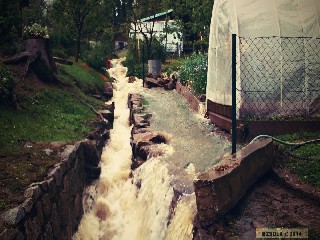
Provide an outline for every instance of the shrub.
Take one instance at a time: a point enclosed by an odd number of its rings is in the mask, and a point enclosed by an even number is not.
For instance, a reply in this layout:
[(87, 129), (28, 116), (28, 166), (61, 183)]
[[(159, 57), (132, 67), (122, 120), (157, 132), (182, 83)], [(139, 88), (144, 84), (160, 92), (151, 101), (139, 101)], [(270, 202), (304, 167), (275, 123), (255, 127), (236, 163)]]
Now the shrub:
[(13, 79), (13, 77), (10, 71), (9, 71), (2, 65), (0, 65), (0, 103), (2, 103), (6, 105), (11, 105), (13, 100), (15, 83)]
[[(128, 67), (128, 76), (135, 76), (139, 78), (143, 78), (143, 60), (144, 62), (144, 70), (145, 74), (146, 74), (148, 70), (147, 61), (153, 59), (161, 60), (163, 63), (165, 60), (165, 56), (166, 56), (164, 47), (161, 44), (157, 39), (154, 39), (154, 40), (151, 46), (150, 56), (148, 60), (147, 52), (147, 48), (146, 45), (143, 40), (140, 43), (140, 64), (138, 61), (138, 50), (133, 39), (129, 42), (127, 57), (126, 55), (126, 60), (124, 63), (125, 66)], [(144, 53), (143, 51), (144, 48)]]
[(196, 94), (205, 94), (206, 92), (207, 74), (208, 67), (207, 54), (194, 54), (185, 59), (180, 67), (179, 73), (180, 72), (181, 83), (185, 85), (187, 84), (191, 87), (192, 91)]
[(112, 46), (111, 41), (111, 37), (107, 34), (105, 33), (102, 37), (101, 41), (95, 42), (87, 42), (87, 46), (86, 48), (83, 44), (82, 49), (84, 50), (82, 56), (83, 61), (84, 61), (90, 66), (96, 70), (102, 73), (106, 72), (105, 71), (106, 65), (106, 58), (108, 55), (111, 59), (112, 58), (111, 47)]
[(53, 56), (66, 59), (68, 58), (68, 54), (62, 49), (52, 49), (52, 52)]

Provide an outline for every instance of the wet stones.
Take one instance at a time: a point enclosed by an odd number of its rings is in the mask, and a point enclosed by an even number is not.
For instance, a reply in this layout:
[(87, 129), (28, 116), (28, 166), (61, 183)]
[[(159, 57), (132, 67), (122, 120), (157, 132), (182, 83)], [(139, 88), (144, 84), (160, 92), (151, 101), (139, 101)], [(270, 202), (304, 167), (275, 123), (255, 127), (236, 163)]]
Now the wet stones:
[(111, 82), (105, 82), (104, 85), (103, 97), (105, 97), (107, 101), (111, 99), (113, 96), (113, 86)]
[(132, 158), (132, 166), (131, 164), (132, 171), (140, 166), (151, 157), (154, 157), (162, 155), (162, 150), (156, 147), (156, 145), (161, 144), (166, 144), (167, 140), (163, 133), (156, 132), (152, 131), (149, 127), (150, 127), (150, 119), (152, 118), (152, 114), (146, 113), (143, 112), (142, 96), (138, 94), (129, 94), (128, 99), (128, 106), (130, 110), (130, 114), (129, 121), (133, 126), (131, 133), (131, 143), (133, 155)]
[(146, 77), (144, 80), (144, 86), (148, 88), (152, 88), (157, 87), (163, 88), (166, 90), (171, 90), (175, 89), (176, 85), (176, 80), (175, 78), (163, 77), (154, 78), (150, 77)]
[(134, 76), (130, 76), (128, 79), (128, 83), (132, 83), (136, 81), (136, 78)]

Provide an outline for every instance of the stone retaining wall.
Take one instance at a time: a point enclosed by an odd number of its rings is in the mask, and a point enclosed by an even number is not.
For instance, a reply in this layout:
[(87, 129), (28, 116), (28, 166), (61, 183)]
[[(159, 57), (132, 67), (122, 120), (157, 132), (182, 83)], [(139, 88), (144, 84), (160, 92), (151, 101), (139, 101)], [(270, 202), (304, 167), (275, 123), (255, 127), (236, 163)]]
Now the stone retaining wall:
[[(87, 182), (91, 179), (94, 174), (99, 176), (100, 170), (98, 166), (100, 158), (96, 146), (96, 142), (91, 140), (85, 140), (73, 145), (69, 145), (62, 154), (64, 158), (60, 163), (56, 164), (54, 169), (50, 172), (47, 179), (41, 182), (31, 184), (24, 194), (25, 200), (21, 205), (4, 213), (3, 218), (6, 225), (6, 230), (0, 235), (2, 239), (71, 239), (73, 234), (77, 229), (83, 213), (82, 198), (82, 194)], [(96, 174), (90, 171), (95, 168)]]
[(275, 156), (275, 148), (271, 139), (265, 139), (263, 140), (255, 141), (236, 153), (234, 155), (224, 159), (206, 172), (200, 174), (194, 182), (198, 214), (198, 219), (202, 227), (207, 227), (217, 221), (219, 217), (225, 214), (232, 209), (245, 194), (248, 189), (263, 175), (272, 168)]
[(113, 124), (114, 114), (114, 103), (110, 105), (105, 105), (98, 111), (102, 119), (91, 123), (94, 131), (88, 135), (86, 140), (78, 142), (74, 145), (67, 145), (65, 149), (61, 154), (61, 162), (57, 163), (44, 181), (31, 184), (24, 192), (25, 199), (23, 203), (16, 207), (7, 211), (1, 216), (6, 228), (0, 235), (0, 239), (12, 240), (15, 239), (25, 239), (29, 240), (40, 239), (54, 239), (69, 240), (76, 231), (80, 222), (83, 212), (83, 204), (82, 200), (85, 187), (95, 179), (99, 178), (101, 171), (99, 164), (101, 157), (102, 150), (106, 141), (110, 136), (109, 131)]

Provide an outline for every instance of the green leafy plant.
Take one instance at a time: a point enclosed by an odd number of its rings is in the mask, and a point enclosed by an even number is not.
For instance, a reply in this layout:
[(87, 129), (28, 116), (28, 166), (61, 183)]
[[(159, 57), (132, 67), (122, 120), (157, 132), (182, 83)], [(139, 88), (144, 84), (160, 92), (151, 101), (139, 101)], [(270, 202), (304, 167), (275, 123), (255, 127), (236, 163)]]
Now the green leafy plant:
[(189, 85), (189, 86), (195, 94), (205, 94), (206, 92), (207, 75), (208, 67), (207, 54), (192, 54), (191, 56), (186, 58), (181, 65), (179, 70), (181, 79), (181, 83), (185, 85)]
[(24, 29), (24, 31), (23, 35), (24, 39), (35, 38), (49, 38), (48, 30), (47, 27), (44, 27), (37, 23), (35, 23), (30, 26), (26, 26)]
[(6, 69), (3, 65), (0, 65), (0, 103), (4, 103), (6, 105), (10, 103), (13, 97), (14, 91), (15, 83), (13, 79), (12, 73)]

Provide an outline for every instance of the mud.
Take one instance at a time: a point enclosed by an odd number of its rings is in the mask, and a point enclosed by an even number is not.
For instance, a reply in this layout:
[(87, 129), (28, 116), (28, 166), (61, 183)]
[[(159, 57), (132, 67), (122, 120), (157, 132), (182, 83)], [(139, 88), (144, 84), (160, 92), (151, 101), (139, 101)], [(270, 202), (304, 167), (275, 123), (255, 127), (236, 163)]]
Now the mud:
[(232, 238), (237, 239), (255, 239), (256, 233), (256, 228), (264, 227), (268, 227), (277, 228), (275, 227), (294, 228), (299, 227), (308, 228), (309, 234), (309, 239), (320, 239), (320, 202), (307, 198), (299, 193), (284, 186), (272, 173), (268, 173), (259, 181), (251, 189), (247, 194), (225, 218), (220, 224), (212, 227), (208, 231), (219, 239), (228, 239)]

